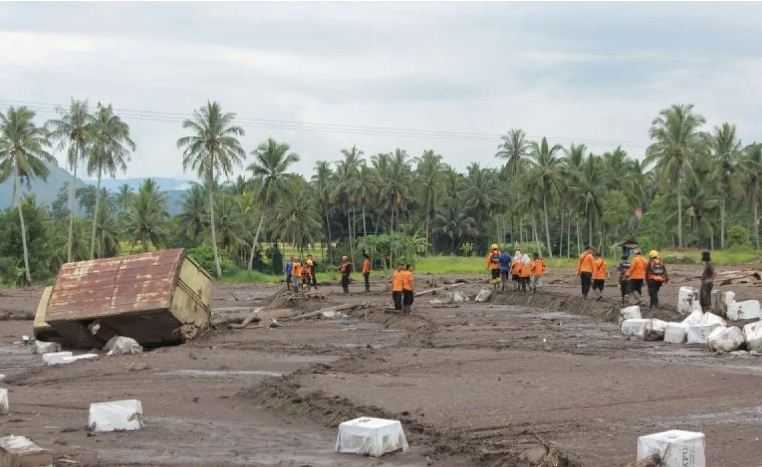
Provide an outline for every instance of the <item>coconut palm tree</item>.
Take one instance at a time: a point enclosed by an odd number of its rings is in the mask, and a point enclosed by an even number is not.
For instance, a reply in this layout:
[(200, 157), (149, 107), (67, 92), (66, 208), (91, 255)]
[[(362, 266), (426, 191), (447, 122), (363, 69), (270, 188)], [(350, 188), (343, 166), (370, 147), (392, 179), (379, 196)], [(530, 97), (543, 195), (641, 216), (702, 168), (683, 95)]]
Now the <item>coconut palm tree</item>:
[(364, 152), (355, 146), (348, 149), (342, 149), (341, 153), (344, 158), (336, 163), (335, 179), (336, 183), (335, 189), (333, 193), (333, 199), (339, 204), (343, 206), (347, 224), (347, 234), (350, 252), (350, 257), (353, 257), (354, 243), (354, 225), (352, 217), (354, 206), (361, 188), (360, 171), (364, 162), (363, 158)]
[(752, 229), (756, 248), (760, 249), (760, 234), (759, 229), (760, 219), (759, 206), (762, 193), (760, 186), (762, 182), (762, 144), (758, 143), (754, 143), (745, 148), (744, 155), (741, 161), (741, 167), (749, 188), (746, 192), (747, 198), (752, 202), (753, 221), (753, 225)]
[(24, 182), (29, 185), (32, 178), (40, 177), (46, 179), (49, 172), (46, 163), (51, 164), (55, 163), (55, 159), (45, 149), (50, 146), (46, 129), (34, 125), (34, 112), (23, 106), (16, 108), (11, 106), (6, 113), (0, 112), (0, 183), (12, 176), (13, 184), (12, 199), (18, 210), (22, 241), (26, 283), (31, 285), (31, 276), (26, 229), (22, 206), (22, 197), (20, 193), (20, 184)]
[(148, 178), (143, 182), (138, 191), (132, 198), (127, 215), (127, 228), (132, 234), (135, 241), (141, 244), (143, 251), (148, 251), (150, 246), (159, 247), (165, 244), (167, 237), (166, 225), (169, 219), (166, 196), (160, 192), (158, 184), (152, 179)]
[(455, 203), (450, 203), (447, 207), (440, 209), (434, 217), (433, 226), (434, 232), (444, 237), (448, 240), (450, 247), (450, 253), (454, 256), (457, 252), (459, 247), (463, 241), (469, 238), (474, 238), (479, 235), (479, 231), (476, 226), (476, 222), (473, 217), (469, 216), (463, 208)]
[(439, 203), (439, 199), (442, 193), (442, 189), (444, 181), (444, 166), (441, 155), (437, 154), (432, 150), (426, 150), (421, 157), (417, 160), (416, 173), (416, 185), (420, 193), (420, 203), (425, 215), (425, 229), (426, 241), (430, 246), (432, 242), (431, 225), (433, 216), (436, 214), (436, 208)]
[[(662, 110), (652, 123), (649, 131), (649, 135), (653, 142), (647, 149), (645, 161), (646, 165), (654, 164), (657, 171), (664, 182), (668, 180), (676, 180), (675, 188), (677, 196), (678, 213), (678, 246), (683, 248), (683, 221), (682, 204), (684, 179), (691, 173), (691, 160), (700, 151), (703, 139), (699, 129), (705, 122), (704, 117), (693, 112), (693, 105), (673, 105), (672, 107)], [(672, 183), (665, 183), (666, 186), (672, 186)]]
[(585, 215), (588, 221), (588, 245), (593, 245), (594, 219), (600, 220), (603, 209), (602, 202), (606, 187), (606, 183), (605, 174), (601, 157), (590, 154), (585, 159), (580, 170), (573, 174), (572, 187), (581, 199), (584, 204)]
[(315, 198), (309, 186), (302, 179), (294, 177), (290, 184), (290, 196), (282, 197), (279, 202), (277, 213), (274, 219), (273, 226), (279, 238), (285, 239), (292, 243), (297, 250), (302, 254), (304, 249), (315, 241), (313, 233), (320, 230), (320, 217), (314, 205)]
[(49, 120), (46, 124), (51, 139), (58, 142), (58, 150), (66, 150), (66, 165), (73, 175), (73, 179), (68, 185), (68, 202), (69, 218), (67, 246), (67, 262), (72, 262), (72, 252), (74, 217), (77, 210), (74, 205), (75, 197), (75, 184), (79, 165), (86, 160), (88, 148), (92, 140), (92, 129), (93, 117), (88, 113), (88, 102), (72, 99), (68, 109), (57, 108), (60, 118)]
[(214, 252), (216, 272), (218, 277), (222, 276), (222, 271), (217, 246), (214, 206), (214, 189), (217, 176), (221, 174), (228, 177), (236, 166), (240, 166), (246, 155), (238, 139), (245, 134), (244, 129), (233, 124), (235, 113), (224, 113), (219, 103), (210, 101), (206, 105), (194, 111), (192, 118), (185, 120), (182, 124), (182, 128), (190, 131), (190, 135), (182, 137), (177, 141), (177, 147), (183, 151), (183, 164), (184, 170), (191, 168), (207, 184), (208, 206), (210, 219), (212, 247)]
[[(262, 143), (251, 154), (255, 156), (255, 160), (248, 168), (258, 180), (260, 184), (260, 196), (263, 208), (254, 238), (254, 247), (258, 244), (260, 234), (265, 216), (274, 214), (267, 209), (270, 209), (276, 205), (282, 194), (287, 192), (287, 183), (291, 175), (288, 171), (291, 165), (298, 162), (301, 158), (296, 153), (290, 152), (289, 144), (279, 143), (270, 137), (266, 142)], [(249, 270), (253, 270), (253, 259), (249, 265)]]
[(505, 167), (510, 178), (515, 178), (521, 172), (522, 166), (530, 150), (530, 142), (526, 139), (526, 135), (524, 131), (520, 129), (512, 129), (505, 135), (501, 136), (502, 143), (498, 145), (498, 151), (495, 156), (506, 161)]
[(394, 233), (400, 222), (400, 215), (410, 199), (412, 174), (409, 156), (405, 150), (395, 149), (393, 154), (378, 154), (371, 159), (378, 178), (380, 191), (380, 198), (384, 200), (383, 205), (390, 214), (390, 233)]
[(533, 141), (530, 146), (530, 151), (526, 158), (532, 166), (532, 175), (529, 177), (537, 183), (533, 184), (541, 191), (543, 211), (547, 246), (551, 259), (552, 257), (552, 245), (550, 239), (548, 208), (547, 200), (552, 190), (556, 190), (558, 182), (561, 176), (562, 160), (558, 155), (562, 150), (562, 146), (557, 144), (552, 146), (548, 144), (547, 138), (543, 137), (539, 143)]
[(119, 116), (115, 114), (111, 105), (105, 106), (99, 102), (92, 123), (92, 145), (87, 164), (87, 170), (90, 175), (97, 175), (96, 195), (94, 215), (91, 235), (90, 258), (95, 258), (96, 234), (101, 196), (101, 182), (104, 171), (113, 178), (118, 170), (125, 171), (130, 157), (130, 152), (135, 150), (136, 146), (130, 136), (129, 126)]
[(324, 161), (318, 161), (315, 166), (314, 172), (312, 179), (315, 195), (319, 203), (321, 212), (322, 222), (325, 232), (325, 238), (327, 245), (327, 251), (330, 262), (332, 243), (331, 216), (332, 195), (334, 182), (334, 174), (328, 162)]
[(741, 142), (736, 138), (736, 126), (725, 122), (719, 127), (715, 127), (713, 133), (707, 137), (707, 142), (710, 149), (714, 164), (715, 177), (718, 181), (721, 195), (720, 200), (720, 247), (724, 249), (726, 245), (726, 221), (727, 201), (737, 189), (737, 184), (734, 175), (738, 165), (741, 154)]

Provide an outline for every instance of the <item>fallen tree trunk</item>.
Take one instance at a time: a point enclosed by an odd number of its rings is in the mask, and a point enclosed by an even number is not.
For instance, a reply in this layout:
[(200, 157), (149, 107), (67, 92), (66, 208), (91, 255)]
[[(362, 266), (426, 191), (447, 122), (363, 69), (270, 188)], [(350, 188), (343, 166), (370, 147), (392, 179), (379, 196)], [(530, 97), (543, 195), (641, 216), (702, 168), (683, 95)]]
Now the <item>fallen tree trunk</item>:
[(334, 312), (351, 311), (368, 307), (368, 303), (364, 303), (360, 304), (345, 304), (331, 307), (323, 308), (319, 310), (284, 319), (284, 321), (295, 321), (317, 317), (325, 313)]
[(436, 293), (440, 291), (443, 291), (458, 287), (459, 287), (465, 284), (466, 283), (454, 283), (456, 284), (447, 285), (440, 287), (439, 287), (418, 292), (414, 295), (417, 297), (423, 296)]

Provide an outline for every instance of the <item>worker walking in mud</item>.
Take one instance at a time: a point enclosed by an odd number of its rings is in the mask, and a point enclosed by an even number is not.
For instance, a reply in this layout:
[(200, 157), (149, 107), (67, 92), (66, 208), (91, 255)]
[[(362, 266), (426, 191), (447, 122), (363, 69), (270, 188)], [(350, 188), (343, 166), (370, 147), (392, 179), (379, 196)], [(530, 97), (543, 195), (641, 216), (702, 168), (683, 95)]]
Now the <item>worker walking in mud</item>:
[(392, 296), (395, 311), (402, 311), (403, 304), (404, 282), (405, 281), (404, 274), (404, 266), (401, 262), (397, 268), (392, 274), (391, 280)]
[(520, 259), (521, 263), (519, 270), (519, 288), (522, 293), (527, 293), (530, 285), (531, 273), (531, 261), (528, 254), (523, 254)]
[(284, 266), (285, 280), (287, 288), (287, 290), (291, 290), (292, 280), (293, 264), (293, 260), (291, 257), (286, 264)]
[(490, 274), (491, 282), (496, 290), (500, 279), (500, 258), (501, 254), (499, 250), (499, 246), (496, 244), (492, 244), (489, 252), (486, 259), (486, 266)]
[(302, 282), (302, 278), (304, 270), (299, 258), (295, 257), (292, 260), (292, 290), (295, 292), (299, 292), (301, 288)]
[(522, 257), (521, 250), (517, 249), (512, 259), (511, 267), (510, 268), (514, 291), (520, 289), (520, 275), (521, 261)]
[(596, 295), (596, 301), (601, 301), (603, 297), (605, 282), (608, 277), (608, 271), (606, 262), (599, 251), (595, 251), (593, 259), (593, 273), (592, 278), (593, 282), (592, 286), (593, 290)]
[(546, 266), (544, 260), (538, 253), (534, 253), (534, 258), (530, 265), (531, 281), (531, 290), (534, 295), (537, 290), (537, 288), (542, 286), (542, 279), (546, 271)]
[(715, 270), (711, 260), (711, 256), (710, 251), (706, 250), (702, 252), (702, 260), (704, 264), (704, 267), (701, 278), (700, 295), (700, 305), (704, 311), (709, 311), (712, 307), (711, 298), (715, 276)]
[(636, 249), (628, 270), (627, 275), (629, 278), (629, 292), (639, 306), (641, 304), (642, 288), (646, 278), (648, 264), (647, 260), (643, 257), (640, 249)]
[(620, 289), (622, 306), (626, 305), (626, 299), (629, 292), (629, 278), (628, 273), (630, 266), (629, 255), (623, 255), (617, 267), (617, 270), (619, 274), (619, 285)]
[(314, 259), (312, 255), (308, 255), (305, 264), (305, 271), (307, 271), (306, 283), (309, 288), (313, 288), (317, 289), (317, 281), (316, 277), (317, 271), (317, 263)]
[(507, 251), (502, 251), (499, 260), (499, 264), (501, 287), (501, 291), (505, 291), (506, 284), (510, 279), (510, 271), (511, 263), (512, 259), (510, 255)]
[(666, 268), (657, 251), (653, 250), (649, 252), (649, 261), (647, 266), (646, 275), (650, 300), (649, 309), (659, 308), (659, 293), (661, 286), (669, 281), (669, 280)]
[(350, 261), (348, 256), (343, 256), (341, 262), (339, 269), (341, 276), (341, 283), (344, 294), (349, 294), (349, 287), (351, 279), (352, 268), (352, 264)]
[(414, 277), (412, 268), (410, 264), (406, 264), (403, 273), (403, 313), (407, 314), (411, 313), (415, 295), (414, 292)]
[(369, 255), (364, 253), (364, 259), (362, 265), (362, 275), (363, 275), (365, 291), (366, 293), (370, 292), (370, 275), (372, 267), (372, 263)]
[(592, 249), (588, 244), (579, 259), (576, 272), (580, 278), (581, 286), (581, 290), (583, 298), (587, 299), (592, 284), (593, 266), (593, 256)]

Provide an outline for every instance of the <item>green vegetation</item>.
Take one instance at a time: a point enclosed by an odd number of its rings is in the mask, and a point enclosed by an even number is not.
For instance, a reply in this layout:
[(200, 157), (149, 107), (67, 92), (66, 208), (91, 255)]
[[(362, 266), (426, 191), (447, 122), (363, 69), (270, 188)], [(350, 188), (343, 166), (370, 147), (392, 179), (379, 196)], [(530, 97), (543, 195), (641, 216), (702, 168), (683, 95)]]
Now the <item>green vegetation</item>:
[[(51, 277), (63, 261), (103, 257), (170, 247), (185, 247), (203, 266), (225, 280), (278, 282), (287, 257), (311, 254), (318, 260), (320, 274), (332, 281), (340, 256), (349, 255), (358, 267), (363, 253), (372, 255), (376, 270), (386, 270), (399, 261), (415, 264), (420, 273), (483, 274), (483, 257), (493, 241), (512, 251), (518, 246), (528, 253), (541, 252), (550, 268), (573, 266), (581, 249), (588, 243), (616, 262), (620, 240), (635, 239), (646, 249), (662, 249), (668, 262), (698, 262), (699, 249), (713, 249), (718, 264), (758, 261), (762, 163), (762, 144), (743, 145), (731, 122), (707, 129), (704, 118), (689, 105), (675, 105), (658, 112), (649, 129), (651, 143), (644, 154), (628, 154), (619, 147), (594, 155), (583, 143), (563, 147), (546, 138), (530, 141), (523, 130), (513, 129), (501, 138), (494, 156), (505, 164), (495, 170), (475, 162), (459, 173), (432, 149), (414, 157), (401, 148), (367, 156), (356, 144), (338, 152), (336, 162), (320, 161), (309, 178), (292, 172), (300, 158), (287, 143), (268, 138), (247, 154), (239, 140), (245, 130), (236, 124), (236, 116), (210, 100), (181, 124), (186, 135), (177, 141), (177, 161), (201, 180), (186, 192), (178, 216), (168, 215), (168, 198), (150, 178), (135, 192), (125, 185), (114, 194), (100, 188), (100, 179), (125, 169), (135, 148), (128, 125), (110, 106), (99, 102), (91, 115), (86, 101), (74, 101), (53, 121), (34, 123), (34, 113), (24, 107), (7, 109), (0, 122), (0, 183), (9, 179), (17, 188), (37, 177), (43, 180), (50, 157), (47, 149), (54, 146), (72, 173), (84, 168), (99, 181), (96, 187), (67, 185), (49, 207), (37, 203), (33, 193), (18, 197), (10, 210), (3, 213), (3, 237), (0, 241), (0, 278), (5, 283), (26, 283)], [(245, 167), (245, 172), (231, 179), (236, 169)]]

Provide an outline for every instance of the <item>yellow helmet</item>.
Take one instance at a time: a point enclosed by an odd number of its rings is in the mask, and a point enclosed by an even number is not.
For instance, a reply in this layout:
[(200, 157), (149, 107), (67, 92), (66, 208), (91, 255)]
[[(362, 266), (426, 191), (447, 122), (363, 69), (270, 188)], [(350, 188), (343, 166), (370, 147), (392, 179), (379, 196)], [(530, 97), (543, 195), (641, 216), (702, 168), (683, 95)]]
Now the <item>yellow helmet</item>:
[(652, 258), (658, 258), (659, 256), (659, 255), (658, 251), (654, 250), (651, 250), (649, 253), (649, 257)]
[(498, 249), (499, 248), (498, 244), (495, 243), (491, 245), (491, 249), (494, 250)]

